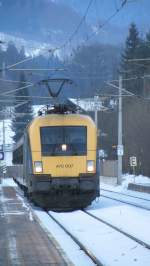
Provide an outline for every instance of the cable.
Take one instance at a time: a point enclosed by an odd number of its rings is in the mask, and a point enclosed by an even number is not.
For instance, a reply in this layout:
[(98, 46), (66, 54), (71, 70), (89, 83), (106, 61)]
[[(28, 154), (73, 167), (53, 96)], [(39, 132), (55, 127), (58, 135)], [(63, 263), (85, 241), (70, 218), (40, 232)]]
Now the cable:
[(29, 69), (25, 68), (27, 69), (22, 68), (18, 69), (19, 68), (15, 69), (10, 69), (8, 70), (15, 71), (64, 71), (64, 69), (62, 68), (58, 69), (54, 69), (50, 68), (50, 69), (47, 68), (43, 69), (45, 68), (41, 69)]
[(64, 44), (60, 46), (55, 48), (55, 50), (59, 50), (63, 48), (69, 43), (70, 43), (78, 31), (85, 20), (87, 16), (89, 10), (91, 6), (94, 1), (95, 0), (90, 0), (85, 12), (79, 23), (74, 31), (70, 36), (68, 39)]
[[(73, 33), (71, 34), (69, 38), (64, 44), (59, 47), (48, 49), (45, 48), (41, 49), (42, 51), (46, 50), (45, 53), (49, 52), (50, 54), (50, 52), (53, 53), (57, 50), (59, 50), (66, 46), (67, 43), (68, 45), (68, 41), (69, 42), (73, 39), (75, 35), (78, 31), (85, 19), (92, 4), (94, 0), (90, 0), (85, 12), (83, 17), (81, 18), (80, 22), (77, 26)], [(23, 60), (19, 61), (14, 64), (6, 66), (5, 70), (8, 70), (15, 66), (25, 62), (27, 62), (34, 59), (35, 58), (37, 57), (35, 56), (31, 56)], [(0, 71), (2, 71), (5, 69), (1, 69)]]
[(91, 5), (92, 5), (92, 4), (94, 0), (90, 0), (87, 8), (84, 15), (81, 20), (77, 27), (70, 37), (69, 39), (70, 43), (71, 41), (76, 33), (77, 33), (82, 24), (85, 20)]
[[(124, 88), (122, 88), (122, 92), (123, 91), (127, 93), (129, 94), (126, 96), (135, 96), (135, 94), (131, 93), (131, 92)], [(119, 89), (119, 87), (115, 85), (110, 82), (106, 82), (106, 84), (113, 87), (117, 89)]]
[[(69, 43), (70, 43), (78, 31), (85, 20), (87, 16), (89, 10), (94, 0), (90, 0), (88, 5), (83, 16), (80, 21), (73, 33), (70, 36), (66, 42), (62, 45), (61, 46), (49, 49), (44, 48), (40, 50), (43, 51), (45, 51), (45, 53), (50, 52), (54, 53), (54, 52), (63, 48)], [(120, 12), (122, 8), (126, 5), (127, 1), (128, 0), (123, 0), (121, 5), (120, 8), (117, 9), (116, 12), (111, 15), (103, 24), (98, 27), (98, 32), (119, 12)], [(30, 57), (15, 63), (16, 64), (8, 65), (5, 69), (6, 70), (8, 70), (15, 66), (28, 61), (32, 60), (37, 57), (35, 56), (30, 56)], [(86, 42), (87, 41), (93, 37), (97, 32), (93, 32), (90, 36), (86, 38)], [(0, 71), (3, 71), (4, 69), (1, 69)]]
[[(10, 80), (4, 79), (0, 79), (0, 81), (14, 83), (20, 83), (20, 82), (21, 81)], [(28, 84), (32, 84), (30, 82), (21, 82), (21, 83)]]
[(109, 22), (122, 10), (127, 3), (128, 1), (127, 0), (123, 0), (119, 8), (117, 9), (116, 10), (112, 15), (108, 17), (106, 21), (100, 25), (98, 27), (97, 31), (92, 33), (88, 38), (86, 41), (87, 41), (94, 37), (95, 34), (99, 33), (100, 30)]
[(0, 94), (0, 96), (4, 96), (10, 93), (11, 93), (22, 90), (29, 87), (33, 87), (35, 85), (33, 83), (28, 85), (12, 90), (10, 90), (4, 93)]
[[(99, 26), (97, 31), (92, 33), (90, 36), (88, 36), (84, 42), (86, 42), (90, 40), (92, 38), (111, 20), (123, 9), (126, 4), (127, 4), (128, 0), (123, 0), (119, 8), (109, 17), (108, 18), (104, 23)], [(81, 25), (85, 19), (87, 15), (88, 11), (90, 7), (93, 2), (94, 1), (90, 1), (84, 16), (83, 17), (81, 21), (78, 26), (74, 32), (70, 37), (62, 46), (58, 47), (55, 48), (55, 52), (57, 50), (59, 50), (63, 48), (69, 43), (71, 42), (74, 36), (77, 32), (79, 29)]]
[[(92, 33), (91, 35), (87, 37), (85, 41), (87, 42), (89, 40), (95, 35), (114, 17), (123, 9), (126, 4), (127, 4), (128, 0), (123, 0), (119, 8), (109, 17), (108, 18), (104, 23), (99, 26), (98, 25), (98, 29), (97, 31)], [(60, 47), (56, 47), (54, 51), (59, 50), (63, 48), (69, 43), (71, 42), (75, 35), (78, 31), (79, 29), (86, 17), (90, 7), (92, 5), (93, 1), (92, 0), (90, 1), (85, 13), (80, 22), (75, 30), (71, 35), (67, 41), (62, 45)]]
[[(66, 45), (72, 41), (75, 35), (76, 35), (86, 18), (90, 8), (94, 0), (90, 0), (88, 5), (83, 16), (80, 21), (73, 33), (70, 36), (66, 42), (62, 45), (58, 47), (50, 49), (45, 49), (47, 48), (42, 49), (42, 51), (47, 50), (44, 52), (49, 52), (49, 56), (50, 56), (50, 52), (53, 53), (57, 50), (59, 50), (66, 47)], [(14, 69), (12, 68), (20, 64), (34, 59), (37, 56), (31, 56), (33, 57), (25, 58), (25, 59), (15, 63), (16, 64), (9, 65), (5, 68), (6, 70), (17, 71), (51, 71), (49, 70), (58, 71), (62, 70), (60, 69)], [(123, 0), (121, 5), (120, 8), (117, 9), (116, 12), (111, 15), (103, 24), (99, 26), (98, 32), (119, 12), (124, 7), (127, 2), (127, 0)], [(7, 94), (13, 92), (17, 90), (20, 90), (26, 88), (26, 86), (24, 87), (22, 87), (15, 90), (12, 90), (8, 92), (5, 93)], [(92, 38), (97, 32), (95, 34), (95, 32), (88, 37), (87, 37), (86, 41)], [(4, 69), (0, 70), (3, 71)], [(31, 86), (33, 85), (28, 85)]]
[(97, 20), (98, 21), (99, 21), (98, 10), (98, 5), (97, 0), (95, 0), (94, 4), (95, 6), (95, 12)]

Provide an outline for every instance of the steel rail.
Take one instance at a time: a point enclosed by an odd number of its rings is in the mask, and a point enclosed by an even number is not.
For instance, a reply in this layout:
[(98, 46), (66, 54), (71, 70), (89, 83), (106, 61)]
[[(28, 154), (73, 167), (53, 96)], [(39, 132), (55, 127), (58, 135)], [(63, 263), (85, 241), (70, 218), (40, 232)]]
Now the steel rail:
[(102, 195), (104, 194), (100, 193), (101, 197), (107, 198), (113, 200), (123, 203), (133, 206), (137, 208), (143, 209), (147, 211), (150, 211), (150, 207), (145, 207), (141, 205), (133, 203), (134, 202), (129, 202), (127, 199), (127, 201), (119, 199), (114, 198), (110, 196)]
[[(96, 266), (106, 266), (102, 263), (101, 263), (89, 249), (86, 249), (86, 247), (72, 234), (56, 219), (47, 211), (46, 213), (47, 213), (52, 220), (56, 222), (56, 223), (65, 233), (71, 237), (71, 238), (80, 248), (92, 261)], [(35, 217), (33, 210), (32, 211), (33, 206), (31, 202), (29, 202), (29, 199), (25, 196), (24, 191), (24, 189), (22, 189), (20, 183), (14, 179), (14, 182), (17, 183), (18, 187), (14, 189), (16, 190), (16, 191), (19, 195), (20, 196), (26, 198), (27, 202), (25, 203), (29, 205), (28, 206), (34, 217)]]
[(102, 189), (101, 187), (101, 190), (108, 192), (109, 192), (122, 195), (133, 198), (142, 200), (150, 202), (150, 199), (147, 199), (136, 196), (134, 196), (120, 192), (106, 189)]
[(68, 230), (56, 219), (48, 212), (47, 212), (51, 219), (53, 219), (61, 228), (62, 229), (66, 232), (64, 233), (67, 233), (75, 243), (79, 246), (82, 251), (84, 251), (85, 254), (92, 260), (95, 265), (100, 266), (104, 266), (104, 264), (97, 259), (94, 254), (81, 243), (73, 234), (68, 231), (70, 230)]
[(123, 230), (112, 224), (103, 219), (96, 216), (92, 214), (88, 211), (85, 211), (83, 212), (95, 219), (110, 227), (124, 235), (136, 242), (144, 247), (148, 249), (150, 249), (150, 244), (147, 243), (143, 241), (132, 235), (131, 235)]

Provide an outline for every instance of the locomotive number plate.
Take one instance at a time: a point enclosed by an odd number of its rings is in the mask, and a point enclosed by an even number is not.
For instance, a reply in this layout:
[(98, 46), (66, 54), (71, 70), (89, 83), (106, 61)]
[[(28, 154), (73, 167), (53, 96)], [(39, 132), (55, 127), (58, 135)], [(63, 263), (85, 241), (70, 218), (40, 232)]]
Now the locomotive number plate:
[(73, 164), (59, 164), (55, 166), (57, 167), (55, 168), (73, 168)]

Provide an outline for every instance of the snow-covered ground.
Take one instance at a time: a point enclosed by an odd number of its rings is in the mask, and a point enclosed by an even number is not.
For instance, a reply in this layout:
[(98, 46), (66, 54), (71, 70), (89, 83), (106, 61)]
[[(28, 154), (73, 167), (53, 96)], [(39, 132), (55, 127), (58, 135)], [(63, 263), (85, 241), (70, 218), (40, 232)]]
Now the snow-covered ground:
[(134, 265), (138, 265), (142, 266), (149, 265), (150, 255), (150, 251), (129, 238), (106, 225), (101, 222), (95, 220), (91, 217), (89, 217), (81, 211), (77, 211), (70, 213), (50, 213), (60, 222), (76, 237), (87, 247), (89, 251), (92, 251), (97, 258), (105, 265), (109, 265), (113, 266), (114, 265), (125, 266), (130, 265), (130, 266)]
[(76, 266), (93, 266), (95, 265), (85, 254), (79, 247), (71, 238), (71, 237), (66, 234), (63, 229), (62, 229), (51, 219), (47, 213), (41, 210), (34, 210), (34, 212), (36, 216), (41, 225), (48, 235), (50, 234), (50, 237), (54, 236), (53, 237), (61, 247), (68, 257), (73, 263)]
[(133, 183), (140, 184), (145, 186), (149, 185), (150, 187), (150, 178), (141, 175), (137, 176), (126, 174), (127, 175), (123, 175), (122, 180), (122, 185), (116, 185), (112, 184), (112, 185), (101, 182), (100, 185), (101, 188), (110, 190), (118, 192), (121, 192), (132, 196), (136, 196), (141, 198), (148, 199), (150, 200), (150, 194), (146, 193), (139, 192), (128, 190), (128, 185), (129, 183)]
[(148, 211), (138, 208), (119, 202), (112, 200), (107, 198), (101, 197), (98, 203), (94, 202), (93, 203), (89, 208), (88, 206), (88, 211), (97, 217), (103, 219), (103, 220), (108, 222), (127, 233), (145, 242), (150, 245), (150, 230), (149, 226), (147, 226), (150, 222), (150, 211)]
[[(77, 238), (87, 247), (89, 251), (92, 251), (99, 260), (106, 265), (130, 266), (134, 265), (139, 266), (148, 266), (150, 261), (150, 251), (146, 248), (110, 227), (93, 219), (81, 211), (73, 211), (75, 212), (63, 213), (50, 212), (51, 215), (60, 222)], [(135, 237), (150, 244), (149, 236), (150, 232), (149, 226), (150, 220), (150, 212), (119, 202), (101, 197), (98, 202), (94, 201), (92, 205), (87, 208), (87, 211), (98, 217), (99, 217), (114, 225)], [(71, 239), (45, 212), (40, 209), (33, 207), (32, 211), (41, 225), (49, 236), (54, 238), (71, 261), (77, 266), (90, 266), (94, 265), (80, 249)], [(120, 191), (128, 192), (124, 182), (123, 186), (117, 187), (109, 186), (109, 188)], [(8, 179), (3, 181), (2, 186), (16, 186), (12, 180)], [(149, 196), (145, 193), (133, 192), (135, 196), (140, 194), (143, 198)], [(25, 198), (18, 195), (23, 204), (27, 204)], [(127, 177), (125, 181), (127, 183), (130, 177)], [(144, 182), (146, 182), (150, 180), (144, 178)], [(104, 183), (100, 186), (106, 187)]]
[(122, 179), (123, 179), (122, 187), (125, 188), (127, 188), (127, 185), (130, 183), (134, 183), (138, 184), (149, 185), (150, 187), (150, 178), (148, 177), (146, 177), (142, 175), (137, 176), (133, 175), (126, 174), (125, 176), (124, 174)]
[(7, 186), (13, 187), (17, 187), (17, 185), (13, 180), (12, 178), (4, 178), (6, 179), (2, 179), (2, 181), (1, 186), (4, 187), (9, 187)]

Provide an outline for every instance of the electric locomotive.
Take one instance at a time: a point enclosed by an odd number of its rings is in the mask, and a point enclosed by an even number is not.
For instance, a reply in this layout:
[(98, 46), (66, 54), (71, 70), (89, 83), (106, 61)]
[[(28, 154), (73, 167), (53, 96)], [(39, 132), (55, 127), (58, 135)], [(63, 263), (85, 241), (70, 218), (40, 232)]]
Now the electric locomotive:
[(23, 175), (15, 179), (25, 188), (25, 189), (28, 196), (39, 205), (45, 208), (59, 210), (64, 209), (77, 209), (87, 207), (99, 194), (99, 177), (97, 151), (97, 136), (95, 124), (91, 118), (85, 115), (65, 113), (58, 114), (53, 112), (53, 113), (35, 118), (27, 127), (21, 140), (15, 146), (13, 154), (13, 164), (19, 164), (23, 163)]
[(14, 178), (24, 189), (27, 196), (40, 206), (46, 209), (57, 210), (71, 210), (84, 208), (90, 204), (99, 194), (99, 170), (97, 152), (97, 132), (96, 127), (93, 121), (89, 116), (77, 113), (76, 110), (67, 104), (55, 104), (52, 109), (47, 107), (46, 111), (41, 111), (39, 116), (33, 119), (29, 124), (25, 130), (24, 135), (16, 145), (15, 145), (13, 153), (13, 164), (23, 164), (23, 168), (22, 175)]

